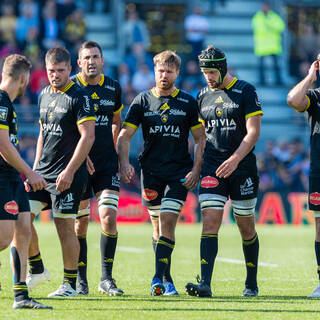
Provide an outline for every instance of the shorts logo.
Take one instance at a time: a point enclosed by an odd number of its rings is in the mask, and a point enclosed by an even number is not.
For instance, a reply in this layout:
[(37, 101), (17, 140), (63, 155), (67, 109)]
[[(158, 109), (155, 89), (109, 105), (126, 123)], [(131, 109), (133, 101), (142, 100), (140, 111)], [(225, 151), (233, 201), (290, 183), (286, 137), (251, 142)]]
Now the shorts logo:
[(157, 191), (149, 189), (144, 189), (142, 192), (142, 196), (145, 200), (150, 201), (151, 201), (157, 198), (158, 196), (158, 195)]
[(14, 201), (9, 201), (11, 202), (7, 202), (4, 206), (5, 211), (6, 211), (10, 214), (11, 214), (15, 215), (19, 213), (18, 206), (16, 202)]
[(320, 193), (316, 192), (311, 194), (310, 195), (310, 203), (314, 205), (320, 205)]
[(251, 178), (248, 178), (244, 181), (246, 182), (242, 185), (240, 185), (240, 192), (242, 196), (250, 194), (253, 194), (254, 190), (254, 184)]
[(207, 177), (202, 178), (200, 185), (203, 188), (214, 188), (218, 186), (219, 185), (219, 181), (215, 178), (210, 176), (205, 176)]
[(63, 200), (62, 198), (59, 205), (59, 209), (68, 210), (69, 210), (73, 209), (74, 203), (74, 198), (72, 193), (68, 193)]
[(115, 176), (112, 176), (112, 186), (116, 187), (120, 187), (120, 177), (118, 173), (117, 172)]

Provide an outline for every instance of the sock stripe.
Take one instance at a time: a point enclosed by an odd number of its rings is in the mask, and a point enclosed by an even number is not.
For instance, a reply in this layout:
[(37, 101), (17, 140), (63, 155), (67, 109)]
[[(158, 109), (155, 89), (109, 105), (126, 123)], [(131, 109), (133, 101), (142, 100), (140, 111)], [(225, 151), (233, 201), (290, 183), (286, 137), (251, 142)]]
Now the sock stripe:
[(108, 234), (110, 233), (104, 232), (102, 229), (101, 233), (105, 236), (111, 238), (118, 238), (118, 233), (114, 235), (112, 234)]
[(162, 240), (159, 239), (157, 243), (157, 244), (161, 244), (166, 246), (172, 249), (174, 249), (174, 244), (171, 244)]
[(14, 285), (13, 288), (13, 290), (19, 290), (28, 291), (28, 289), (27, 285)]
[(64, 273), (64, 276), (70, 278), (76, 278), (77, 277), (77, 273), (73, 274), (68, 273)]
[(254, 243), (258, 237), (258, 234), (256, 234), (253, 239), (249, 240), (243, 240), (243, 244), (246, 245), (250, 245)]
[(209, 238), (217, 238), (218, 236), (218, 234), (202, 234), (201, 237), (202, 239)]

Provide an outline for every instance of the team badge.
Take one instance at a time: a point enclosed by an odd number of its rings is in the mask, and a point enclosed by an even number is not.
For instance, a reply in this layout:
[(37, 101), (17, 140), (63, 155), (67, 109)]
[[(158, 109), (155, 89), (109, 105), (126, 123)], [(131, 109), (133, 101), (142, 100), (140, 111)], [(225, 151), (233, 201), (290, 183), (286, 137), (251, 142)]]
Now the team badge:
[(10, 214), (11, 214), (15, 215), (19, 213), (18, 207), (17, 203), (13, 200), (8, 202), (4, 205), (4, 207), (5, 211), (9, 213)]
[(7, 118), (8, 112), (8, 108), (6, 107), (1, 106), (0, 109), (0, 120), (6, 120)]
[(168, 119), (168, 115), (165, 114), (161, 116), (161, 119), (163, 123), (166, 123)]
[(158, 192), (154, 190), (148, 189), (144, 189), (142, 192), (142, 196), (145, 200), (150, 201), (151, 201), (157, 198), (158, 196)]
[(313, 192), (315, 193), (311, 193), (310, 196), (310, 203), (314, 205), (320, 205), (320, 194), (317, 192)]
[(53, 120), (53, 112), (49, 112), (48, 118), (50, 121)]
[(217, 107), (216, 110), (216, 115), (219, 117), (221, 117), (223, 112), (223, 109), (221, 107)]
[(200, 184), (201, 187), (204, 188), (214, 188), (218, 186), (219, 185), (219, 181), (215, 178), (210, 176), (205, 176), (207, 177), (202, 178)]

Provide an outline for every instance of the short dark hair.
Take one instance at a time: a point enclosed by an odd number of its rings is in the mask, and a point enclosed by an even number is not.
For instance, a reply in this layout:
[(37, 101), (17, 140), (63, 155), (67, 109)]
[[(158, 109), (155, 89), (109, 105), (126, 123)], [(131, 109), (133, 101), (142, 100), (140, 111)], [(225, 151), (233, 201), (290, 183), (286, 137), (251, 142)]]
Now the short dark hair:
[(31, 62), (24, 56), (19, 54), (12, 54), (8, 56), (7, 56), (4, 62), (2, 71), (3, 75), (9, 77), (13, 79), (18, 79), (20, 75), (29, 72), (32, 66)]
[(68, 50), (64, 48), (60, 47), (55, 47), (57, 48), (51, 48), (46, 54), (45, 58), (45, 62), (48, 63), (48, 62), (54, 64), (58, 63), (65, 62), (70, 65), (71, 61), (70, 54)]
[(98, 48), (100, 52), (102, 58), (103, 54), (101, 47), (97, 42), (91, 41), (87, 41), (83, 43), (82, 44), (80, 47), (78, 51), (78, 55), (80, 56), (80, 54), (83, 49)]
[(161, 52), (154, 57), (153, 60), (155, 67), (159, 62), (159, 64), (168, 65), (174, 65), (176, 68), (176, 70), (179, 70), (181, 63), (181, 59), (178, 54), (170, 50), (166, 50), (166, 51)]

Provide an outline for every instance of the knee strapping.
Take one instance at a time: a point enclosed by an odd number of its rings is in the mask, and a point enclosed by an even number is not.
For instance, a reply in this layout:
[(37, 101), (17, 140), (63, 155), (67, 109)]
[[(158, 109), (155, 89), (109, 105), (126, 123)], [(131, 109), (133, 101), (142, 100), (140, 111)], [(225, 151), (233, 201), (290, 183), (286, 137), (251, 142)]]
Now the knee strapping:
[(148, 212), (150, 216), (151, 217), (156, 219), (159, 218), (160, 212), (160, 210), (161, 206), (159, 205), (155, 206), (151, 206), (147, 208), (148, 210)]
[(113, 194), (103, 194), (99, 197), (98, 202), (99, 209), (101, 207), (113, 209), (113, 210), (117, 211), (118, 207), (119, 195)]
[(239, 216), (251, 216), (255, 214), (255, 208), (257, 200), (257, 198), (253, 198), (255, 199), (243, 200), (232, 200), (232, 204), (233, 210), (234, 215)]
[(227, 200), (227, 197), (215, 194), (201, 194), (199, 197), (199, 199), (201, 211), (208, 209), (217, 210), (223, 210), (224, 208), (224, 206)]
[(163, 198), (161, 202), (161, 206), (160, 213), (165, 212), (171, 212), (179, 215), (184, 204), (184, 201), (176, 199), (170, 198)]

